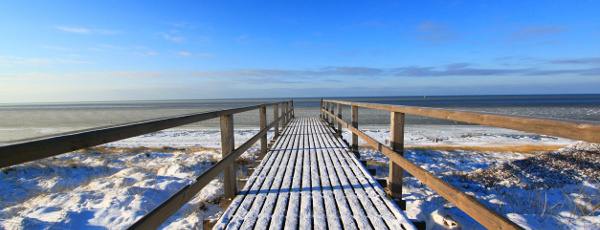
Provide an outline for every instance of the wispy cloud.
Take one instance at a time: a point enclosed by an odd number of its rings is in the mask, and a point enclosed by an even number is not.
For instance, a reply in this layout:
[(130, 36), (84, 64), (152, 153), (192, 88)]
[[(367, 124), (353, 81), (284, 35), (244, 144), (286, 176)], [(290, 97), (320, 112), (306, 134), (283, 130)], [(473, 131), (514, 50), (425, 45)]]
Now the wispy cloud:
[(600, 57), (596, 58), (587, 58), (569, 59), (562, 59), (550, 61), (549, 63), (562, 64), (600, 64)]
[(71, 51), (71, 49), (63, 47), (55, 46), (41, 46), (42, 48), (55, 50), (64, 51)]
[(432, 21), (427, 21), (418, 25), (417, 28), (423, 35), (415, 37), (419, 40), (427, 40), (436, 43), (444, 42), (454, 40), (458, 37), (458, 35), (449, 30), (446, 25), (436, 23)]
[(192, 53), (184, 51), (178, 51), (180, 52), (176, 52), (176, 54), (181, 56), (188, 57), (210, 57), (214, 56), (214, 54), (208, 53)]
[(563, 26), (542, 26), (538, 27), (532, 27), (516, 31), (509, 34), (508, 34), (510, 42), (520, 41), (537, 37), (553, 35), (559, 33), (563, 32), (568, 30), (570, 28)]
[(90, 34), (94, 34), (109, 35), (121, 33), (121, 31), (116, 30), (96, 29), (91, 29), (80, 27), (60, 26), (55, 26), (55, 28), (66, 32), (81, 34), (89, 35)]
[(163, 34), (164, 39), (175, 42), (182, 42), (186, 40), (185, 37), (181, 36), (176, 36), (169, 34), (165, 34), (167, 33)]
[(5, 66), (24, 65), (35, 66), (51, 64), (57, 63), (62, 64), (69, 64), (73, 63), (82, 64), (88, 64), (93, 63), (88, 61), (73, 60), (58, 58), (28, 58), (9, 56), (0, 56), (0, 64)]
[(85, 28), (68, 27), (66, 26), (56, 26), (57, 29), (67, 32), (73, 33), (86, 34), (90, 34), (90, 30)]

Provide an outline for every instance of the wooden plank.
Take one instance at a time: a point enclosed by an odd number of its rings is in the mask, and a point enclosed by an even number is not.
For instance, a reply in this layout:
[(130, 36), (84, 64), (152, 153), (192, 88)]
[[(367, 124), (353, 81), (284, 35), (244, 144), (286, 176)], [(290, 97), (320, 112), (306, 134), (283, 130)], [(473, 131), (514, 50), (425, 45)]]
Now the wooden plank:
[[(375, 207), (371, 200), (362, 186), (359, 176), (356, 175), (351, 168), (347, 167), (342, 167), (346, 173), (352, 187), (356, 193), (359, 200), (366, 213), (368, 218), (369, 218), (370, 222), (374, 229), (388, 229), (387, 225), (386, 225), (381, 216), (377, 215), (379, 213)], [(328, 128), (328, 125), (325, 123), (321, 123), (321, 126), (324, 126)]]
[[(313, 229), (312, 220), (312, 216), (313, 212), (311, 192), (311, 174), (310, 155), (310, 151), (306, 149), (303, 149), (303, 166), (301, 190), (299, 218), (299, 228), (303, 230), (306, 229)], [(310, 148), (309, 142), (309, 138), (304, 137), (304, 144)]]
[[(349, 162), (359, 168), (360, 168), (363, 173), (361, 174), (368, 180), (370, 185), (377, 194), (370, 194), (374, 196), (379, 196), (387, 208), (388, 208), (389, 212), (385, 211), (386, 214), (384, 214), (386, 220), (396, 219), (403, 229), (415, 229), (414, 225), (411, 222), (403, 211), (393, 202), (389, 199), (386, 198), (386, 194), (384, 190), (374, 179), (367, 171), (357, 158), (344, 151), (338, 149), (336, 152), (340, 157), (344, 158)], [(338, 138), (331, 138), (332, 145), (340, 147), (347, 147), (345, 143)], [(389, 211), (393, 216), (391, 218)], [(382, 209), (382, 206), (377, 208)]]
[[(291, 150), (285, 150), (291, 148), (293, 137), (292, 135), (284, 135), (286, 141), (281, 145), (281, 151), (277, 151), (277, 155), (283, 155), (283, 159), (278, 163), (272, 166), (276, 169), (276, 174), (271, 178), (268, 176), (261, 188), (261, 190), (255, 199), (253, 206), (244, 219), (244, 223), (242, 224), (241, 229), (248, 229), (252, 228), (263, 229), (267, 229), (273, 211), (277, 200), (279, 191), (287, 168), (286, 166), (290, 161)], [(288, 127), (291, 133), (295, 133), (295, 127)]]
[(396, 163), (422, 182), (427, 185), (439, 194), (487, 228), (494, 229), (523, 229), (503, 216), (490, 209), (454, 187), (405, 158), (391, 149), (391, 148), (380, 143), (366, 134), (342, 121), (344, 126), (359, 136), (368, 143)]
[(315, 125), (311, 125), (311, 130), (313, 133), (312, 138), (314, 142), (316, 151), (317, 164), (319, 171), (319, 175), (320, 185), (322, 189), (323, 203), (325, 208), (326, 218), (327, 225), (329, 229), (341, 229), (340, 214), (338, 213), (336, 201), (333, 192), (335, 190), (339, 189), (332, 187), (330, 180), (337, 175), (333, 174), (329, 175), (325, 162), (324, 155), (329, 157), (327, 148), (328, 146), (324, 145), (322, 139), (322, 134), (315, 130), (316, 128), (316, 122), (310, 121)]
[(312, 194), (313, 222), (313, 229), (327, 229), (327, 222), (323, 197), (323, 189), (321, 186), (321, 178), (326, 175), (320, 175), (319, 166), (317, 160), (317, 154), (314, 136), (314, 131), (311, 126), (311, 128), (309, 131), (311, 135), (308, 136), (309, 140), (310, 166), (311, 178)]
[[(311, 119), (314, 124), (313, 128), (317, 134), (317, 142), (316, 147), (320, 148), (318, 156), (319, 158), (319, 167), (321, 171), (321, 175), (326, 175), (326, 177), (321, 176), (322, 183), (324, 190), (324, 194), (327, 212), (327, 217), (330, 230), (331, 229), (342, 229), (342, 225), (344, 229), (357, 229), (357, 225), (352, 217), (352, 212), (349, 207), (347, 199), (344, 193), (344, 189), (341, 185), (337, 174), (331, 163), (331, 158), (334, 157), (330, 152), (335, 151), (329, 147), (331, 147), (328, 142), (324, 141), (325, 136), (317, 126), (318, 122), (316, 119)], [(340, 224), (339, 216), (344, 225)]]
[[(280, 190), (278, 194), (277, 203), (274, 211), (272, 216), (272, 220), (269, 226), (269, 229), (276, 230), (284, 229), (283, 228), (286, 218), (286, 212), (290, 198), (293, 179), (293, 176), (296, 170), (295, 166), (298, 159), (298, 150), (300, 146), (302, 135), (295, 135), (294, 137), (293, 144), (291, 147), (291, 154), (289, 163), (286, 166), (286, 172)], [(293, 127), (297, 130), (296, 132), (300, 134), (304, 133), (304, 127), (298, 125), (297, 119), (292, 121), (289, 127)]]
[[(251, 189), (243, 199), (243, 201), (236, 207), (237, 209), (230, 219), (227, 224), (220, 224), (226, 221), (224, 218), (225, 216), (221, 217), (217, 224), (215, 225), (214, 229), (238, 229), (242, 224), (245, 218), (248, 213), (256, 203), (255, 200), (258, 194), (270, 184), (269, 180), (272, 180), (273, 175), (276, 173), (277, 169), (276, 165), (282, 160), (284, 154), (278, 154), (275, 152), (271, 152), (267, 155), (273, 155), (277, 156), (269, 158), (275, 161), (271, 160), (265, 164), (264, 162), (259, 165), (263, 165), (263, 169), (258, 176), (258, 178), (253, 184)], [(278, 139), (274, 146), (277, 148), (280, 148), (286, 143), (285, 138), (280, 138), (282, 139)], [(286, 135), (282, 137), (288, 137), (290, 136)]]
[(325, 102), (333, 102), (356, 106), (409, 114), (470, 123), (510, 129), (571, 139), (600, 143), (600, 122), (594, 121), (572, 120), (546, 119), (520, 116), (512, 116), (487, 113), (479, 113), (454, 110), (435, 109), (433, 108), (369, 103), (339, 101), (331, 100), (333, 101), (325, 100)]
[[(289, 230), (293, 230), (298, 229), (299, 224), (301, 191), (303, 170), (304, 150), (302, 149), (306, 147), (305, 135), (298, 135), (298, 138), (300, 138), (297, 153), (297, 159), (295, 164), (293, 177), (288, 208), (286, 217), (285, 222), (285, 229)], [(302, 134), (306, 134), (308, 128), (305, 123), (304, 119), (300, 121), (298, 125), (302, 128), (303, 132)]]

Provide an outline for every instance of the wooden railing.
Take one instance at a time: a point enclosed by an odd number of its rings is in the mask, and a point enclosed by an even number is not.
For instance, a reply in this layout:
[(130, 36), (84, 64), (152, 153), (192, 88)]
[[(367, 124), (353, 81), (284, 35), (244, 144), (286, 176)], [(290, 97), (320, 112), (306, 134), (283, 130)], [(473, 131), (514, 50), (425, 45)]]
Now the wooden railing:
[[(282, 130), (294, 115), (293, 101), (289, 100), (209, 112), (199, 113), (149, 120), (132, 123), (78, 131), (37, 139), (31, 139), (0, 147), (0, 168), (5, 167), (53, 156), (72, 151), (124, 139), (197, 122), (220, 117), (221, 141), (223, 158), (196, 178), (194, 182), (182, 188), (168, 199), (134, 223), (129, 229), (156, 229), (190, 200), (205, 186), (223, 171), (225, 198), (233, 198), (237, 193), (237, 183), (234, 165), (236, 159), (260, 139), (261, 143), (261, 154), (267, 154), (267, 132), (274, 127), (275, 136), (279, 136), (279, 122)], [(234, 126), (233, 115), (250, 110), (259, 109), (260, 123), (260, 132), (235, 149), (233, 130)], [(268, 125), (266, 119), (266, 106), (274, 106), (274, 121)]]
[[(321, 100), (321, 117), (334, 126), (337, 121), (337, 130), (340, 134), (342, 127), (348, 128), (352, 133), (352, 150), (358, 155), (358, 136), (390, 159), (390, 167), (388, 179), (388, 188), (392, 197), (402, 198), (402, 183), (403, 171), (405, 170), (484, 226), (490, 229), (522, 229), (520, 227), (503, 216), (494, 211), (417, 165), (403, 157), (405, 114), (410, 114), (497, 127), (517, 130), (565, 138), (600, 143), (600, 122), (559, 120), (554, 120), (515, 116), (509, 116), (486, 113), (478, 113), (420, 107), (330, 100)], [(358, 129), (358, 107), (368, 108), (389, 111), (391, 112), (390, 136), (390, 147), (382, 144)], [(351, 125), (342, 120), (342, 105), (351, 105)], [(337, 104), (337, 117), (334, 111), (334, 104)]]

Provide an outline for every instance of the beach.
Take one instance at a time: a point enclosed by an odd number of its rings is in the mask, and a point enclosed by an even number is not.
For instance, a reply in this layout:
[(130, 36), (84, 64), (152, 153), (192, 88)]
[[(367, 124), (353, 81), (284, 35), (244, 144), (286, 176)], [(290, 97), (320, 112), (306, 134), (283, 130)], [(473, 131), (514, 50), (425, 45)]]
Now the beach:
[[(6, 190), (0, 197), (0, 226), (5, 229), (85, 228), (112, 229), (125, 228), (184, 186), (194, 181), (196, 177), (220, 159), (220, 131), (215, 126), (214, 119), (209, 122), (160, 131), (23, 164), (4, 168), (0, 172), (0, 186)], [(527, 229), (587, 229), (600, 227), (599, 200), (600, 182), (592, 175), (600, 170), (599, 150), (597, 145), (566, 139), (505, 129), (416, 118), (410, 118), (405, 131), (405, 157), (523, 227)], [(403, 195), (407, 203), (408, 218), (426, 221), (428, 226), (444, 226), (448, 228), (479, 229), (483, 227), (410, 175), (405, 173)], [(216, 178), (194, 198), (166, 222), (160, 229), (181, 229), (198, 228), (204, 224), (216, 221), (222, 213), (219, 202), (223, 195), (221, 178)], [(389, 125), (384, 122), (388, 114), (364, 110), (358, 128), (382, 143), (389, 144)], [(389, 160), (359, 139), (361, 158), (377, 170), (376, 177), (383, 178), (387, 177)], [(236, 115), (235, 142), (238, 146), (259, 132), (252, 118), (256, 113)], [(257, 143), (238, 159), (238, 178), (248, 178), (247, 170), (256, 159), (261, 146)], [(558, 114), (563, 117), (573, 116), (563, 108), (571, 105), (565, 104), (561, 106), (547, 105), (543, 109), (534, 107), (524, 108), (513, 104), (517, 111), (528, 111), (532, 114)], [(299, 99), (297, 116), (318, 116), (318, 111), (312, 106), (319, 101), (314, 99), (304, 103)], [(585, 159), (592, 165), (572, 168), (554, 166), (540, 169), (539, 165), (554, 165), (546, 162), (560, 162), (566, 158), (565, 163)], [(154, 107), (133, 109), (129, 103), (126, 112), (119, 110), (116, 114), (130, 114), (125, 119), (139, 116), (140, 112), (158, 108), (151, 103)], [(597, 105), (572, 105), (587, 112), (586, 117), (593, 120), (600, 110)], [(161, 115), (188, 112), (193, 108), (173, 107), (172, 101)], [(106, 118), (70, 116), (71, 120), (90, 121), (95, 124), (106, 122)], [(79, 112), (81, 108), (67, 107), (60, 111), (55, 107), (46, 112), (64, 114)], [(475, 110), (493, 110), (502, 107), (497, 104), (475, 107)], [(207, 111), (244, 103), (235, 102), (226, 105), (206, 106)], [(30, 126), (28, 135), (40, 134), (39, 130), (50, 128)], [(81, 127), (70, 127), (64, 122), (54, 130), (67, 130)], [(523, 173), (512, 176), (499, 172), (516, 170)], [(342, 138), (351, 140), (351, 133), (344, 129)], [(571, 155), (580, 157), (569, 161)], [(267, 136), (273, 138), (272, 130)], [(13, 141), (7, 138), (5, 144)], [(42, 134), (54, 134), (50, 131)]]

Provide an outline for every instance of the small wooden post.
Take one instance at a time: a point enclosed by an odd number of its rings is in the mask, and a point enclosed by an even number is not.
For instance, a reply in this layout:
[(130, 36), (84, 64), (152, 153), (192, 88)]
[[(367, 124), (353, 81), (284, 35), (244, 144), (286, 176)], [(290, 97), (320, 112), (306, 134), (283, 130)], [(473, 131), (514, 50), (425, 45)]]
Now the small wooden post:
[(283, 117), (282, 120), (281, 124), (283, 125), (281, 125), (282, 129), (282, 133), (285, 128), (286, 124), (286, 119), (284, 115), (285, 113), (285, 103), (283, 103), (285, 102), (281, 103), (281, 116)]
[[(220, 116), (221, 139), (222, 155), (223, 159), (234, 151), (234, 129), (233, 116), (231, 115)], [(227, 199), (233, 198), (237, 195), (238, 191), (236, 175), (235, 164), (231, 164), (225, 168), (223, 172), (224, 186), (224, 194)]]
[[(338, 116), (337, 116), (341, 121), (342, 117), (342, 104), (340, 103), (338, 103), (338, 108), (337, 106), (338, 112)], [(338, 121), (338, 128), (337, 132), (340, 136), (342, 132), (342, 126), (341, 122)]]
[(320, 117), (324, 119), (324, 113), (323, 108), (324, 110), (324, 105), (323, 98), (321, 98), (321, 104)]
[[(274, 126), (274, 139), (277, 139), (279, 136), (279, 122), (276, 122)], [(275, 104), (274, 107), (274, 120), (277, 120), (279, 116), (278, 114), (279, 110), (278, 108), (278, 104)]]
[[(405, 114), (398, 112), (391, 112), (390, 143), (393, 150), (403, 156), (404, 144), (404, 134)], [(402, 191), (403, 175), (404, 169), (394, 162), (390, 161), (389, 170), (388, 187), (390, 191), (390, 196), (397, 198), (402, 198)]]
[[(334, 128), (335, 127), (334, 123), (335, 125), (335, 119), (334, 117), (336, 116), (331, 116), (330, 119), (331, 120), (330, 123), (330, 127)], [(334, 108), (334, 104), (332, 101), (330, 104), (330, 112), (331, 114), (335, 114)]]
[[(353, 127), (358, 129), (358, 106), (354, 106), (354, 104), (351, 108), (351, 119), (352, 125)], [(358, 158), (360, 158), (360, 154), (358, 150), (358, 137), (357, 135), (353, 133), (352, 136), (352, 150)]]
[(291, 118), (295, 118), (295, 116), (294, 103), (292, 99), (291, 101), (291, 110), (292, 108)]
[[(260, 130), (262, 130), (266, 128), (266, 107), (260, 107), (259, 111), (260, 123)], [(261, 137), (261, 154), (266, 154), (267, 152), (267, 136), (266, 134)]]
[(290, 111), (290, 102), (286, 102), (286, 113), (287, 113), (289, 114), (286, 114), (286, 120), (288, 124), (289, 124), (289, 123), (291, 119), (291, 115), (292, 114), (288, 113)]

